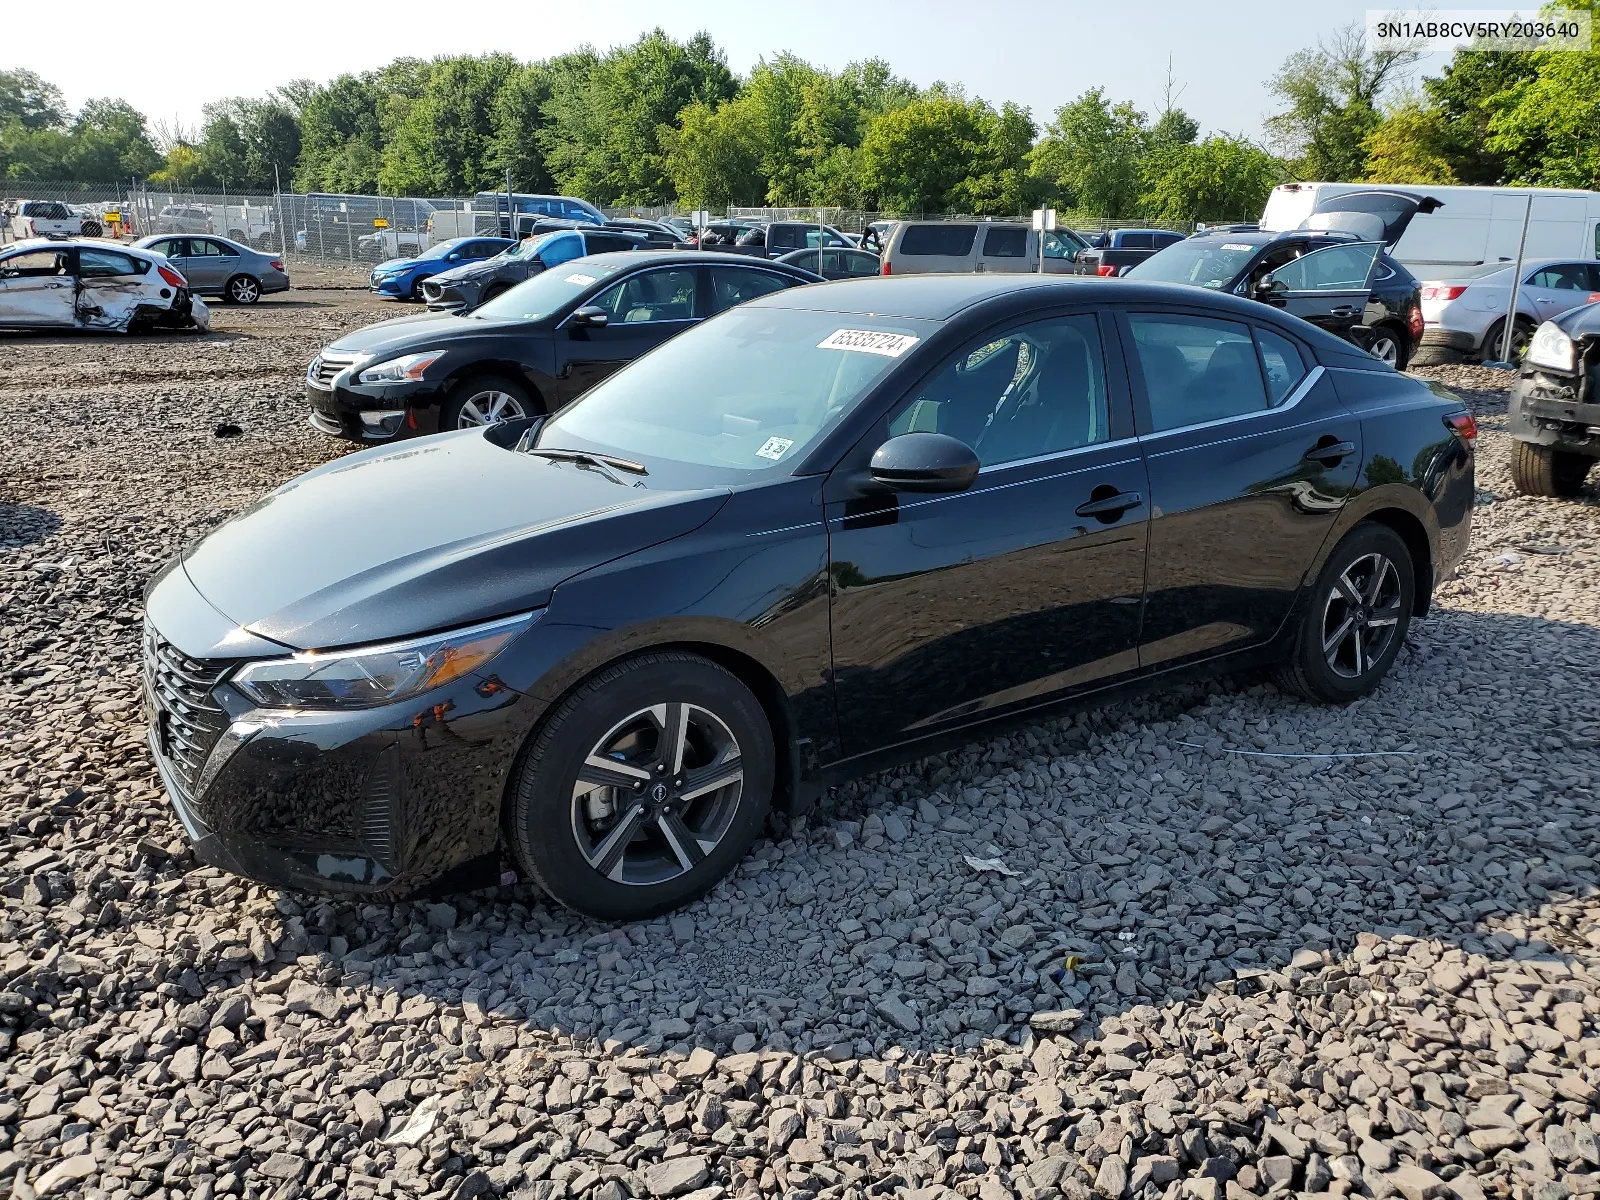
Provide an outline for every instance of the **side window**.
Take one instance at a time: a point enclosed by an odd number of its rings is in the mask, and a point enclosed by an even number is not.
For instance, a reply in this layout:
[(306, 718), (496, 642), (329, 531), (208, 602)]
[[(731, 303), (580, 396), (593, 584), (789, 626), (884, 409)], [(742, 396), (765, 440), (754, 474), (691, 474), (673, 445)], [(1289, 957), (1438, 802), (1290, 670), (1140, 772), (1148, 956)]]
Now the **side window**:
[(985, 467), (1092, 445), (1107, 440), (1109, 415), (1103, 356), (1097, 321), (1092, 315), (1075, 315), (1026, 324), (958, 352), (889, 422), (889, 433), (940, 432), (972, 445)]
[(1168, 234), (1159, 233), (1154, 235), (1154, 246), (1158, 249), (1162, 249), (1168, 246), (1184, 240), (1183, 235), (1167, 233)]
[(1376, 260), (1383, 247), (1379, 242), (1344, 243), (1318, 249), (1276, 269), (1273, 274), (1275, 280), (1283, 282), (1291, 292), (1358, 290), (1366, 287), (1372, 275)]
[(134, 259), (128, 255), (96, 248), (85, 248), (79, 250), (79, 278), (107, 278), (137, 275), (143, 273)]
[(987, 257), (1024, 258), (1027, 254), (1027, 230), (1007, 227), (990, 227), (985, 232), (983, 253)]
[(1275, 406), (1282, 402), (1306, 375), (1307, 369), (1298, 348), (1288, 339), (1270, 330), (1257, 326), (1256, 337), (1267, 385), (1270, 405)]
[(156, 241), (150, 245), (149, 249), (154, 253), (162, 254), (170, 258), (175, 257), (184, 257), (183, 239), (169, 238)]
[(1126, 233), (1122, 235), (1121, 248), (1135, 250), (1152, 249), (1154, 245), (1153, 235), (1148, 233)]
[(692, 319), (695, 313), (696, 268), (682, 268), (643, 272), (621, 282), (602, 293), (592, 302), (608, 311), (613, 322), (631, 324)]
[(1134, 313), (1129, 318), (1155, 432), (1267, 410), (1269, 403), (1249, 326), (1240, 323), (1179, 314)]
[(207, 239), (199, 238), (190, 238), (189, 243), (189, 257), (220, 257), (220, 248), (218, 244)]
[(846, 251), (845, 256), (847, 261), (849, 274), (856, 276), (875, 276), (879, 274), (881, 268), (881, 264), (877, 257), (863, 252), (852, 252)]
[[(765, 231), (765, 245), (786, 250), (800, 248), (808, 244), (815, 245), (815, 238), (807, 238), (798, 226), (786, 224), (774, 224)], [(751, 244), (760, 244), (752, 240)]]
[(583, 256), (585, 252), (585, 244), (583, 236), (575, 232), (571, 232), (552, 237), (538, 251), (539, 260), (548, 268), (554, 267)]
[(1079, 247), (1069, 239), (1060, 236), (1054, 232), (1045, 232), (1044, 258), (1071, 261), (1075, 260)]
[(233, 248), (224, 243), (208, 240), (208, 254), (225, 257), (236, 257), (237, 253)]
[(1548, 289), (1589, 291), (1586, 266), (1581, 264), (1561, 264), (1547, 267), (1537, 272), (1527, 281), (1531, 286)]
[(916, 224), (906, 226), (899, 247), (899, 253), (905, 255), (948, 256), (960, 257), (971, 253), (977, 233), (977, 225), (946, 223), (942, 224)]
[(786, 289), (789, 281), (773, 272), (729, 267), (712, 267), (711, 272), (712, 296), (711, 315), (715, 315), (759, 296)]
[(43, 249), (13, 255), (0, 262), (0, 278), (35, 277), (59, 276), (68, 274), (68, 253), (64, 251)]
[(822, 268), (823, 272), (843, 273), (844, 269), (843, 257), (841, 253), (835, 250), (822, 252)]

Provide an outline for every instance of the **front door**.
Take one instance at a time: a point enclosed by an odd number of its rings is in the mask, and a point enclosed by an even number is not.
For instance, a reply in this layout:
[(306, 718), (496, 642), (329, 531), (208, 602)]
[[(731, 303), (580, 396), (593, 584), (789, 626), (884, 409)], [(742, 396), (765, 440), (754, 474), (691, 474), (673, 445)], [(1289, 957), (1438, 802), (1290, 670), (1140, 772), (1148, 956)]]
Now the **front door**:
[(697, 323), (704, 314), (700, 267), (678, 266), (640, 272), (622, 280), (596, 297), (593, 303), (608, 314), (605, 326), (565, 324), (555, 342), (555, 369), (559, 403), (566, 404), (622, 366)]
[(0, 260), (0, 326), (72, 326), (75, 322), (76, 283), (72, 265), (73, 252), (65, 249), (45, 248), (16, 253)]
[(1132, 311), (1122, 318), (1134, 383), (1135, 408), (1150, 477), (1151, 527), (1141, 664), (1156, 670), (1263, 643), (1277, 633), (1362, 467), (1360, 422), (1342, 407), (1325, 372), (1300, 345), (1272, 328), (1181, 311)]
[(1376, 241), (1335, 244), (1314, 250), (1274, 270), (1268, 280), (1267, 302), (1284, 309), (1338, 336), (1365, 348), (1372, 332), (1367, 323), (1368, 305), (1376, 302), (1371, 286), (1383, 245)]
[[(831, 475), (825, 489), (832, 595), (833, 676), (844, 754), (852, 755), (1093, 688), (1136, 669), (1145, 563), (1148, 482), (1135, 440), (1117, 356), (1105, 354), (1100, 318), (1075, 312), (1015, 325), (984, 335), (952, 357), (891, 408), (881, 423)], [(871, 492), (860, 487), (861, 470), (884, 439), (909, 432), (941, 432), (973, 446), (983, 467), (968, 491), (943, 495)]]

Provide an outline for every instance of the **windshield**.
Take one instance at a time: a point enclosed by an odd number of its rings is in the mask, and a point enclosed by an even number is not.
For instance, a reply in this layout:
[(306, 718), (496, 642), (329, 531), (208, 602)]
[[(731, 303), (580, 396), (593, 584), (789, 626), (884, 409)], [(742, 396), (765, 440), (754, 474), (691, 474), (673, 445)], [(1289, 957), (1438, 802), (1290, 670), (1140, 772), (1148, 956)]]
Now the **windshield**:
[(662, 460), (732, 471), (740, 478), (788, 468), (801, 459), (899, 359), (939, 328), (934, 321), (744, 306), (686, 332), (608, 378), (550, 420), (540, 431), (538, 446), (593, 450), (642, 461)]
[(417, 257), (421, 259), (434, 259), (443, 258), (463, 243), (467, 239), (455, 239), (435, 244)]
[(550, 241), (566, 231), (553, 231), (526, 238), (495, 256), (501, 260), (523, 261), (535, 257), (543, 246), (547, 245)]
[(1123, 275), (1153, 281), (1183, 283), (1212, 288), (1226, 288), (1261, 247), (1253, 244), (1205, 239), (1189, 239), (1169, 246), (1125, 271)]
[(592, 285), (622, 269), (620, 265), (598, 263), (590, 261), (569, 264), (571, 269), (555, 269), (547, 270), (513, 287), (468, 314), (481, 320), (508, 321), (534, 320), (549, 316), (590, 289)]

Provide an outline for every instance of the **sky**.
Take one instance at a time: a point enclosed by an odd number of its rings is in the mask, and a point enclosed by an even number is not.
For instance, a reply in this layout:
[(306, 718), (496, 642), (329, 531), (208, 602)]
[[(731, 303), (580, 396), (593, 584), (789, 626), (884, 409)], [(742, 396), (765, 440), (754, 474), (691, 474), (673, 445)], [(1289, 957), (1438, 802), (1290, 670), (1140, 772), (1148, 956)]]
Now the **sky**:
[(1264, 84), (1288, 55), (1352, 21), (1363, 21), (1367, 5), (1345, 0), (1293, 3), (1242, 0), (1209, 7), (1185, 0), (990, 5), (952, 0), (762, 2), (709, 0), (688, 4), (610, 0), (603, 4), (495, 5), (390, 0), (382, 6), (213, 4), (206, 7), (200, 42), (181, 37), (175, 54), (171, 23), (151, 20), (118, 21), (70, 38), (20, 38), (0, 47), (0, 67), (31, 69), (62, 88), (72, 108), (98, 95), (122, 98), (156, 121), (198, 126), (203, 102), (227, 95), (259, 95), (296, 77), (322, 80), (383, 65), (397, 57), (506, 51), (527, 62), (592, 44), (601, 49), (629, 42), (658, 25), (680, 41), (703, 29), (711, 34), (738, 74), (782, 50), (834, 70), (853, 60), (880, 57), (920, 87), (944, 79), (995, 105), (1012, 100), (1031, 109), (1041, 127), (1061, 104), (1097, 85), (1149, 112), (1159, 109), (1169, 63), (1181, 91), (1179, 102), (1208, 132), (1223, 131), (1257, 137), (1273, 103)]

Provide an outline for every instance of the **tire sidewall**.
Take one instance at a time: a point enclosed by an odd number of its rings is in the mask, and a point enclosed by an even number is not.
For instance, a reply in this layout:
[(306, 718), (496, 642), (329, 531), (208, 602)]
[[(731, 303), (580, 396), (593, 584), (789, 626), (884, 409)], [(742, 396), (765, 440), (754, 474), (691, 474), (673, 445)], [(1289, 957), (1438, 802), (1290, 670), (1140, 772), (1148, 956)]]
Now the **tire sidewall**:
[[(518, 772), (510, 800), (508, 831), (513, 850), (524, 869), (559, 903), (602, 920), (639, 920), (670, 911), (706, 893), (738, 864), (766, 820), (773, 788), (775, 759), (771, 728), (757, 699), (736, 677), (710, 662), (691, 655), (649, 655), (607, 670), (562, 703), (534, 738)], [(697, 867), (664, 883), (643, 886), (619, 884), (598, 874), (583, 857), (572, 832), (571, 795), (581, 761), (610, 729), (639, 709), (669, 700), (690, 702), (710, 710), (725, 722), (738, 742), (745, 773), (738, 809), (722, 840)]]
[[(1409, 550), (1401, 536), (1387, 526), (1365, 522), (1345, 537), (1328, 557), (1313, 589), (1302, 622), (1297, 654), (1300, 673), (1320, 699), (1336, 703), (1347, 703), (1367, 695), (1385, 679), (1406, 639), (1415, 599), (1415, 567)], [(1401, 610), (1394, 635), (1377, 664), (1358, 680), (1347, 679), (1330, 669), (1322, 650), (1324, 610), (1335, 579), (1356, 559), (1374, 552), (1382, 553), (1391, 560), (1400, 578)]]
[(515, 381), (497, 376), (476, 376), (463, 381), (452, 389), (441, 411), (439, 427), (440, 432), (458, 430), (461, 411), (466, 401), (479, 392), (492, 388), (513, 396), (522, 406), (524, 416), (536, 416), (540, 410), (526, 388)]

